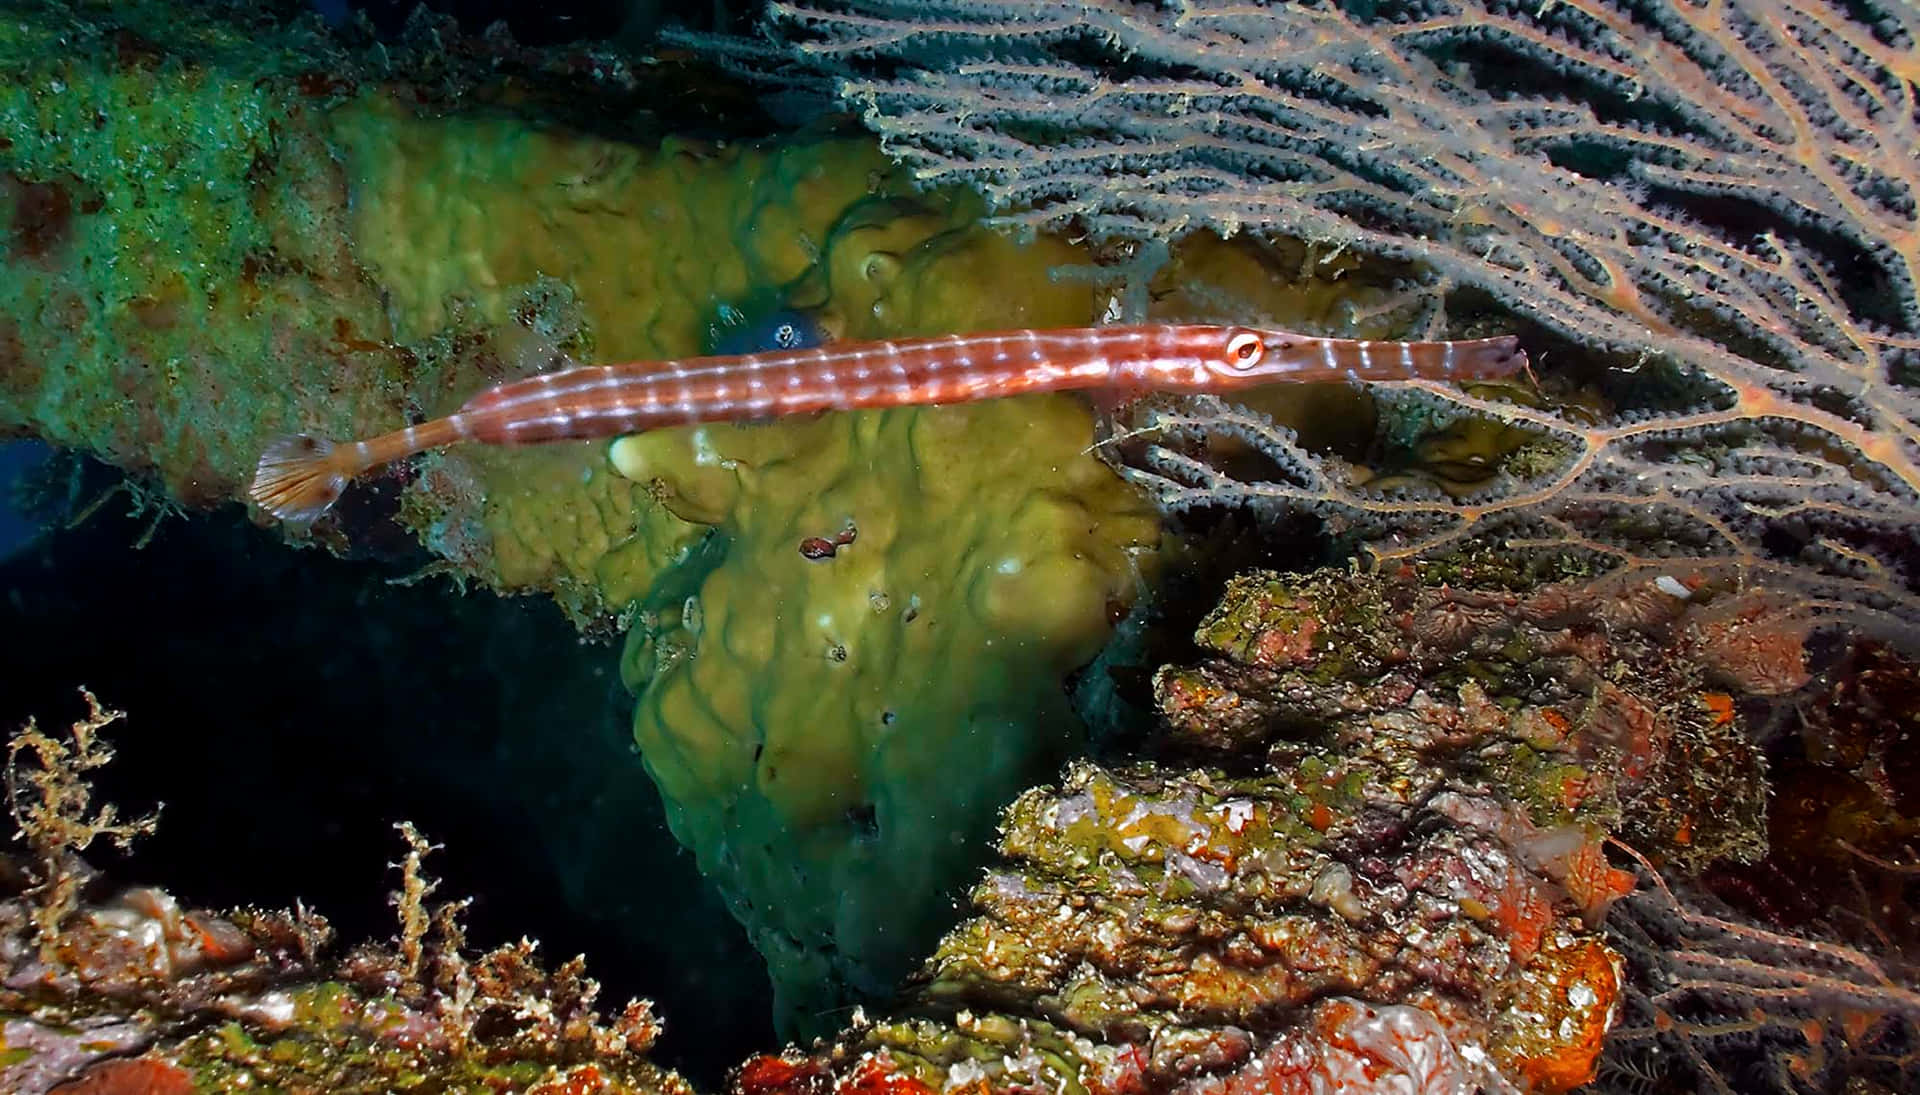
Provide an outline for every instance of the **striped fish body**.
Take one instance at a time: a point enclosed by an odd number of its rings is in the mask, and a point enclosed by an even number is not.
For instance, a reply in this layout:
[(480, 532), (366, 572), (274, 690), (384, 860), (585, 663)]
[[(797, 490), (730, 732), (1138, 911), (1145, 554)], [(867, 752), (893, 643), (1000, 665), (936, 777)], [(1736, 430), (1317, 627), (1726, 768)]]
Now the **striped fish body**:
[(1049, 331), (1024, 330), (853, 343), (675, 360), (573, 368), (498, 385), (474, 396), (454, 414), (369, 439), (341, 444), (302, 436), (275, 442), (261, 458), (250, 494), (262, 508), (285, 520), (310, 520), (326, 510), (352, 478), (373, 467), (433, 448), (467, 440), (507, 445), (606, 437), (663, 427), (705, 422), (761, 420), (826, 411), (957, 403), (1037, 392), (1093, 389), (1128, 396), (1145, 392), (1220, 393), (1282, 381), (1486, 378), (1509, 375), (1527, 363), (1514, 337), (1448, 342), (1395, 342), (1323, 338), (1278, 330), (1236, 326), (1149, 324)]
[(836, 410), (958, 403), (1035, 392), (1102, 389), (1134, 394), (1149, 391), (1216, 393), (1280, 381), (1369, 380), (1505, 375), (1523, 360), (1511, 338), (1461, 342), (1388, 342), (1321, 338), (1247, 328), (1188, 325), (1143, 325), (1051, 331), (1030, 330), (917, 338), (651, 363), (576, 368), (503, 384), (478, 394), (458, 411), (462, 437), (501, 445), (607, 436), (699, 422), (759, 420)]

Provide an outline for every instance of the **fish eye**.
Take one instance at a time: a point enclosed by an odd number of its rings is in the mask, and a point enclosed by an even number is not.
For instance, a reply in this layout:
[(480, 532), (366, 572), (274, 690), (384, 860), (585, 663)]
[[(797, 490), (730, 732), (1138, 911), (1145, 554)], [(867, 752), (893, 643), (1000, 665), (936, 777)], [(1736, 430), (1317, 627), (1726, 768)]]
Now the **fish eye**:
[(781, 323), (775, 330), (773, 334), (773, 341), (778, 348), (795, 348), (801, 340), (799, 331), (793, 323)]
[(1233, 336), (1229, 341), (1226, 348), (1228, 364), (1236, 368), (1245, 369), (1254, 367), (1264, 355), (1265, 350), (1261, 336), (1251, 332), (1242, 332)]

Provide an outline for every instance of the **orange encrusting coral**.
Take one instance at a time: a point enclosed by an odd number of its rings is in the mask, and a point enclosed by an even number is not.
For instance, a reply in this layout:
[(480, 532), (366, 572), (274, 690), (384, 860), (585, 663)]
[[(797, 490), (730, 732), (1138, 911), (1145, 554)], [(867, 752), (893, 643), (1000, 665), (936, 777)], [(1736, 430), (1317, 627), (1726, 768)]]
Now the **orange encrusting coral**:
[[(1509, 1074), (1523, 1080), (1523, 1088), (1538, 1095), (1560, 1095), (1593, 1081), (1605, 1039), (1615, 1019), (1622, 988), (1622, 976), (1618, 956), (1596, 940), (1555, 934), (1547, 939), (1538, 957), (1522, 973), (1519, 990), (1507, 1003), (1500, 1028), (1489, 1049)], [(1585, 1002), (1580, 1006), (1569, 1006), (1575, 1000)]]

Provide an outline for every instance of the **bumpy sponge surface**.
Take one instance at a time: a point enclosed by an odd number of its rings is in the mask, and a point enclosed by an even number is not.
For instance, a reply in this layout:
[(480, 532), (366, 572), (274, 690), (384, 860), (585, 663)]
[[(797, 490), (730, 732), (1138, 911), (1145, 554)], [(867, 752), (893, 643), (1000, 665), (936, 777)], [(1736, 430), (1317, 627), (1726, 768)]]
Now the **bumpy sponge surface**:
[(852, 996), (885, 993), (953, 917), (949, 888), (969, 881), (1000, 805), (1058, 765), (1079, 734), (1062, 692), (1062, 677), (1094, 655), (1137, 590), (1139, 562), (1159, 536), (1155, 515), (1110, 469), (1086, 453), (1093, 423), (1084, 405), (1059, 396), (950, 407), (841, 414), (779, 428), (713, 427), (643, 434), (616, 442), (612, 461), (623, 474), (651, 485), (680, 516), (715, 528), (708, 567), (687, 566), (685, 584), (659, 586), (629, 638), (623, 669), (640, 696), (634, 734), (667, 801), (674, 830), (726, 892), (766, 958), (781, 996), (777, 1014), (791, 1031)]

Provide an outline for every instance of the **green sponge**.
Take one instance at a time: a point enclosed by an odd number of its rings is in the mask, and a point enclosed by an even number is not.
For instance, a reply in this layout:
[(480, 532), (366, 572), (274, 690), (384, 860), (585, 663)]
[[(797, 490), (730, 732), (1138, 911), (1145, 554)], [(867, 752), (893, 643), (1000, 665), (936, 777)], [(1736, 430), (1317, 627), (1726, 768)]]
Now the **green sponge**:
[(1062, 677), (1093, 657), (1136, 592), (1159, 535), (1156, 516), (1135, 492), (1090, 454), (1091, 412), (1066, 397), (1037, 397), (961, 406), (839, 414), (775, 427), (704, 427), (643, 434), (614, 443), (611, 460), (622, 474), (648, 484), (678, 516), (717, 530), (705, 564), (684, 566), (685, 584), (657, 586), (628, 639), (623, 672), (640, 697), (634, 732), (680, 839), (727, 894), (767, 960), (780, 996), (775, 1015), (789, 1031), (808, 1029), (808, 1016), (889, 991), (953, 917), (950, 889), (967, 883), (986, 850), (996, 811), (1023, 788), (1055, 771), (1081, 732), (1062, 693)]

